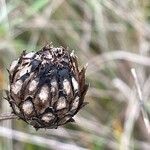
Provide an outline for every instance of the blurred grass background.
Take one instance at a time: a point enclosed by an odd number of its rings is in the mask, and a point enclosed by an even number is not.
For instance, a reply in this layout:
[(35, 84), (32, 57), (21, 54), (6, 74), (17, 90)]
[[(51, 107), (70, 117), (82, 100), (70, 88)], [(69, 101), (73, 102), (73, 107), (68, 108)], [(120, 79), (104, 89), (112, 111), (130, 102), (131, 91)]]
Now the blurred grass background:
[(54, 46), (60, 46), (69, 47), (70, 50), (74, 49), (78, 57), (81, 67), (88, 62), (87, 76), (87, 80), (91, 85), (85, 100), (90, 103), (80, 113), (75, 116), (76, 123), (67, 125), (56, 130), (41, 130), (37, 131), (23, 122), (17, 120), (0, 122), (0, 150), (89, 150), (119, 150), (150, 150), (150, 138), (144, 124), (140, 109), (133, 79), (130, 70), (132, 67), (136, 67), (137, 74), (142, 88), (142, 92), (146, 110), (145, 111), (150, 115), (150, 70), (149, 72), (150, 64), (150, 0), (12, 0), (0, 0), (0, 101), (0, 112), (2, 113), (11, 111), (7, 102), (3, 99), (4, 91), (8, 86), (8, 74), (6, 70), (12, 61), (20, 55), (23, 50), (32, 51), (36, 51), (40, 49), (47, 43), (52, 42)]

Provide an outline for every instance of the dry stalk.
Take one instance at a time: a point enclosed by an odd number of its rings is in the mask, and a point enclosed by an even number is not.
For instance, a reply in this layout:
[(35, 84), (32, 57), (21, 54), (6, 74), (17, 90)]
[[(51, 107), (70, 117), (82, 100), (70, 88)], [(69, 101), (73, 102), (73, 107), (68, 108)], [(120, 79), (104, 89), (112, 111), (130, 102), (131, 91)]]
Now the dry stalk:
[(148, 134), (150, 134), (150, 124), (149, 120), (148, 115), (145, 109), (143, 97), (141, 89), (137, 75), (135, 68), (132, 68), (131, 71), (132, 75), (134, 79), (137, 91), (139, 98), (139, 102), (142, 114), (145, 125), (148, 131)]
[(3, 113), (5, 114), (0, 114), (0, 121), (8, 120), (13, 119), (17, 119), (18, 118), (15, 114), (9, 113)]

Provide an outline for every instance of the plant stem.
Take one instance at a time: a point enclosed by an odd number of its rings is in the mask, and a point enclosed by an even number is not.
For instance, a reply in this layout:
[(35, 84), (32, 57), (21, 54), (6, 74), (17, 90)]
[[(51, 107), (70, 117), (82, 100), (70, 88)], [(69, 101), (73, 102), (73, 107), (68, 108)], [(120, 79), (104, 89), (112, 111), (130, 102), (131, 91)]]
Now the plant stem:
[(145, 108), (144, 103), (142, 92), (139, 81), (137, 75), (135, 68), (132, 68), (131, 71), (133, 77), (135, 81), (135, 86), (136, 84), (137, 91), (139, 98), (139, 102), (141, 109), (142, 114), (144, 122), (149, 134), (150, 134), (150, 122), (148, 116), (148, 115)]
[(5, 114), (0, 114), (0, 121), (8, 120), (13, 119), (17, 119), (18, 118), (15, 114), (9, 113), (3, 113)]

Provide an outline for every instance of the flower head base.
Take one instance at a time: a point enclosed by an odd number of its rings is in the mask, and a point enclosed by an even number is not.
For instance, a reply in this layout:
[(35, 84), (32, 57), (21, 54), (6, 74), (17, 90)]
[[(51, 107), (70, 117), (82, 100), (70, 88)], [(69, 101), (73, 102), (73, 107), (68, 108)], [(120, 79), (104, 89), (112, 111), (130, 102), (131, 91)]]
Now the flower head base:
[(52, 45), (47, 45), (39, 51), (35, 53), (33, 52), (29, 53), (23, 52), (18, 60), (13, 61), (11, 65), (9, 70), (10, 90), (8, 93), (8, 100), (13, 110), (13, 113), (17, 115), (21, 119), (33, 126), (37, 129), (40, 128), (56, 128), (61, 125), (74, 121), (73, 117), (87, 102), (84, 102), (84, 97), (87, 91), (88, 86), (85, 82), (85, 66), (80, 72), (78, 68), (77, 57), (72, 53), (70, 54), (65, 48), (61, 47), (56, 47), (55, 49)]

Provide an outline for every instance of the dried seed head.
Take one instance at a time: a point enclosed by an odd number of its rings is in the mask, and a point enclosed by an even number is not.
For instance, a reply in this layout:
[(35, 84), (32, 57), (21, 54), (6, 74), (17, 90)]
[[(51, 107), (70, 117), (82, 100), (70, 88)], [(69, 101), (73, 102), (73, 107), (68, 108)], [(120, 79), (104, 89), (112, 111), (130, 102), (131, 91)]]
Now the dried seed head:
[(71, 92), (71, 87), (70, 82), (66, 79), (64, 79), (63, 84), (63, 88), (67, 95), (69, 95)]
[(47, 86), (43, 86), (40, 91), (39, 96), (39, 97), (41, 101), (46, 101), (48, 98), (49, 92), (49, 88)]
[(66, 101), (65, 97), (60, 97), (57, 102), (56, 110), (60, 110), (66, 108)]
[(34, 91), (37, 87), (38, 83), (38, 81), (36, 81), (35, 79), (33, 80), (29, 83), (29, 90), (30, 92)]
[(52, 120), (56, 118), (55, 117), (52, 113), (46, 113), (48, 114), (44, 114), (41, 119), (42, 120), (47, 123), (48, 123)]
[(85, 68), (79, 71), (77, 62), (77, 58), (74, 53), (74, 51), (70, 54), (67, 50), (62, 47), (54, 47), (50, 45), (47, 45), (39, 51), (35, 53), (33, 52), (28, 53), (24, 52), (22, 54), (18, 60), (12, 62), (9, 72), (10, 74), (9, 78), (10, 80), (10, 91), (8, 95), (8, 100), (12, 108), (14, 113), (21, 119), (35, 127), (36, 129), (41, 128), (56, 128), (61, 125), (74, 121), (72, 117), (86, 104), (84, 101), (84, 97), (87, 91), (88, 86), (85, 82)]
[(13, 85), (12, 83), (11, 89), (14, 94), (18, 94), (22, 87), (23, 82), (21, 81), (23, 80), (20, 80), (16, 81)]
[(32, 113), (33, 109), (33, 105), (31, 101), (25, 101), (24, 103), (23, 101), (22, 108), (23, 112), (28, 115)]

